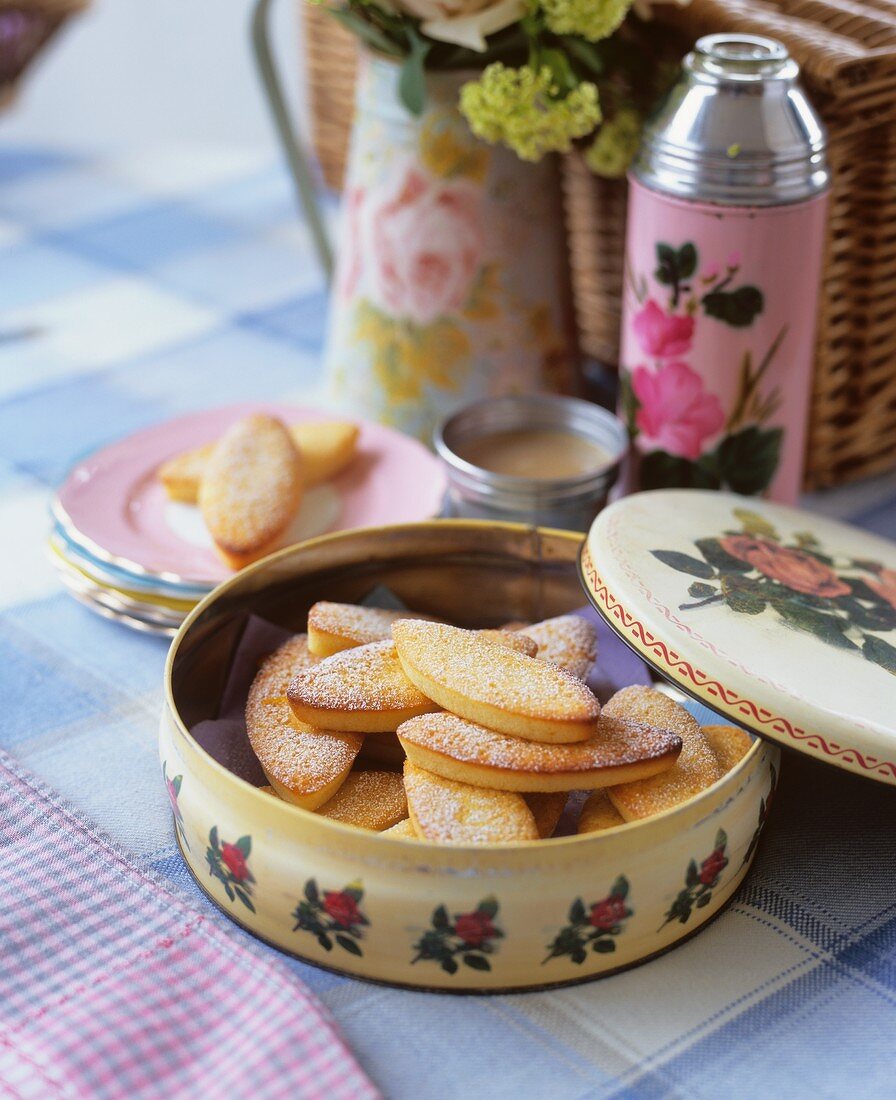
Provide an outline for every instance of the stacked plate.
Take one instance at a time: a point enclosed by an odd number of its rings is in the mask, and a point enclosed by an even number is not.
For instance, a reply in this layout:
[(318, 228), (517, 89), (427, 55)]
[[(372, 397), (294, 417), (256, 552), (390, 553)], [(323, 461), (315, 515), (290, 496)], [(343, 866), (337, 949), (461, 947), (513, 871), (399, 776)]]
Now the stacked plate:
[[(233, 573), (217, 555), (196, 506), (170, 500), (156, 475), (161, 462), (179, 453), (215, 441), (234, 422), (257, 411), (279, 416), (286, 424), (331, 418), (333, 413), (293, 406), (268, 404), (232, 406), (176, 419), (141, 431), (92, 454), (75, 465), (56, 494), (51, 505), (53, 524), (48, 540), (49, 557), (70, 594), (98, 614), (144, 632), (171, 637), (196, 603)], [(283, 540), (283, 546), (339, 529), (425, 520), (439, 514), (445, 485), (440, 463), (420, 443), (380, 425), (361, 422), (356, 458), (333, 480), (307, 490), (299, 512)]]

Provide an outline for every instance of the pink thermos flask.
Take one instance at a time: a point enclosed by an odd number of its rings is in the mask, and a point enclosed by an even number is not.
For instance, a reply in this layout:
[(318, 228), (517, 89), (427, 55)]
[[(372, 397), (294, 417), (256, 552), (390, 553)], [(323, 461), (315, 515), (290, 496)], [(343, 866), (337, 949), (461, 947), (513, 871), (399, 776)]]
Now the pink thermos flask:
[(643, 144), (630, 175), (621, 351), (621, 410), (633, 441), (632, 488), (688, 487), (723, 488), (792, 503), (800, 490), (806, 442), (828, 187), (824, 129), (797, 82), (798, 65), (775, 40), (744, 34), (717, 34), (701, 38), (685, 60), (680, 80), (645, 129)]

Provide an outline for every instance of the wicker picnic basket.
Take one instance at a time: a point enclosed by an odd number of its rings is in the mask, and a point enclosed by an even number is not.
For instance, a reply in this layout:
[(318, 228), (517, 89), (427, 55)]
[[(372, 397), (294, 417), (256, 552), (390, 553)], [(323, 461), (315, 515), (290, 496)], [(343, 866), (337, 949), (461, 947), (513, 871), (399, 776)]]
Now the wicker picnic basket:
[[(701, 34), (724, 30), (767, 34), (784, 42), (802, 67), (804, 81), (829, 130), (833, 188), (826, 249), (805, 483), (807, 488), (831, 486), (896, 466), (896, 76), (896, 0), (693, 0), (687, 8), (659, 8), (659, 16), (681, 40), (682, 52)], [(581, 351), (610, 365), (617, 365), (626, 204), (626, 183), (594, 178), (576, 152), (564, 160), (563, 183), (575, 308)], [(304, 4), (315, 145), (328, 183), (340, 186), (352, 113), (352, 93), (356, 48), (354, 40), (319, 8)]]
[(0, 106), (6, 105), (14, 97), (20, 78), (40, 51), (62, 26), (67, 19), (86, 7), (90, 0), (0, 0)]

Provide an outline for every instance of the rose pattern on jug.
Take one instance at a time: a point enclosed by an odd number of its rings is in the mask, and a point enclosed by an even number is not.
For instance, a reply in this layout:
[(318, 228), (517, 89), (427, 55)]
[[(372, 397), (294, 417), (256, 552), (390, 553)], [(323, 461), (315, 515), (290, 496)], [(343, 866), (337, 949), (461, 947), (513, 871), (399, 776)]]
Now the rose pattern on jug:
[(292, 915), (296, 923), (292, 931), (305, 931), (315, 936), (319, 945), (328, 952), (333, 949), (334, 943), (350, 954), (360, 957), (364, 954), (359, 942), (363, 939), (363, 928), (371, 924), (360, 907), (364, 896), (361, 882), (353, 882), (339, 891), (320, 890), (315, 878), (306, 880), (304, 888), (304, 898), (299, 901)]
[(248, 865), (248, 860), (251, 850), (251, 837), (247, 835), (240, 837), (234, 844), (220, 839), (217, 825), (210, 829), (206, 858), (211, 876), (217, 878), (222, 884), (228, 898), (231, 902), (237, 899), (253, 913), (255, 909), (251, 896), (255, 879)]
[(608, 895), (587, 907), (581, 897), (575, 899), (569, 909), (567, 924), (563, 926), (548, 946), (548, 954), (543, 964), (554, 958), (568, 956), (573, 964), (580, 965), (586, 961), (588, 950), (598, 953), (610, 953), (616, 950), (615, 937), (623, 932), (625, 923), (635, 912), (628, 906), (629, 883), (625, 875), (620, 875), (614, 882)]
[[(528, 245), (538, 249), (546, 230), (544, 190), (535, 183), (543, 173), (541, 166), (508, 165), (506, 156), (475, 139), (456, 107), (456, 95), (434, 86), (425, 112), (419, 119), (390, 114), (387, 121), (361, 109), (356, 123), (359, 148), (366, 152), (352, 159), (343, 200), (343, 219), (327, 356), (334, 392), (374, 418), (428, 440), (436, 423), (465, 399), (550, 387), (569, 389), (571, 356), (562, 298), (545, 257), (545, 271), (522, 264)], [(366, 65), (363, 81), (373, 79), (381, 97), (393, 86), (377, 62)]]
[(412, 965), (423, 960), (437, 962), (445, 973), (452, 975), (459, 970), (458, 959), (465, 965), (478, 971), (491, 971), (491, 965), (487, 956), (496, 952), (497, 946), (494, 941), (504, 937), (504, 932), (494, 923), (500, 907), (495, 897), (486, 897), (471, 912), (454, 914), (453, 921), (445, 905), (439, 905), (432, 913), (431, 928), (426, 930), (413, 946), (414, 956), (411, 960)]
[(718, 536), (694, 540), (701, 557), (676, 551), (657, 549), (650, 551), (661, 563), (695, 579), (687, 590), (693, 601), (680, 604), (678, 609), (690, 612), (721, 603), (736, 613), (754, 615), (769, 613), (790, 629), (810, 634), (829, 645), (859, 655), (896, 676), (896, 571), (878, 562), (830, 553), (810, 531), (797, 532), (790, 543), (783, 540), (773, 525), (760, 515), (745, 509), (735, 509), (733, 513), (742, 526)]
[(685, 873), (685, 886), (678, 894), (666, 914), (661, 928), (672, 921), (676, 920), (683, 924), (689, 920), (694, 909), (706, 907), (712, 901), (712, 891), (718, 884), (722, 873), (729, 863), (726, 853), (727, 843), (727, 834), (719, 828), (715, 838), (714, 848), (698, 865), (695, 859), (691, 859)]
[(182, 786), (183, 776), (179, 774), (173, 777), (167, 777), (167, 761), (163, 761), (163, 778), (165, 782), (175, 824), (176, 831), (185, 847), (189, 852), (190, 848), (189, 840), (186, 835), (184, 821), (178, 801), (179, 794)]
[(687, 362), (699, 324), (718, 322), (737, 328), (747, 328), (764, 309), (763, 291), (749, 283), (737, 283), (741, 262), (739, 253), (730, 254), (724, 266), (712, 263), (699, 272), (699, 255), (693, 243), (687, 242), (676, 248), (664, 242), (656, 245), (657, 266), (652, 277), (666, 292), (665, 306), (659, 300), (661, 289), (652, 295), (645, 277), (631, 276), (639, 306), (630, 327), (644, 361), (628, 365), (621, 379), (621, 410), (640, 457), (638, 480), (643, 489), (677, 486), (730, 489), (745, 494), (761, 493), (768, 488), (778, 468), (784, 429), (765, 426), (780, 406), (779, 391), (762, 387), (763, 379), (787, 334), (784, 327), (754, 365), (754, 351), (746, 350), (738, 367), (738, 390), (727, 415), (719, 396), (708, 389), (702, 376)]

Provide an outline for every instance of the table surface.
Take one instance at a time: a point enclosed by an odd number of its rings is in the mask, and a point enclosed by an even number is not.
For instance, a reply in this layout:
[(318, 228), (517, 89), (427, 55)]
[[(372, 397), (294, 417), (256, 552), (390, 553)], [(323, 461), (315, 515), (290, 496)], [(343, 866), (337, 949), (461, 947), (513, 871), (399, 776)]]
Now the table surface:
[[(101, 160), (43, 150), (0, 149), (0, 691), (3, 701), (0, 744), (204, 909), (211, 908), (192, 883), (176, 849), (155, 750), (166, 644), (95, 617), (63, 592), (42, 552), (49, 494), (78, 455), (144, 426), (197, 408), (252, 399), (314, 400), (326, 311), (324, 283), (283, 168), (231, 150), (161, 150)], [(289, 964), (331, 1009), (368, 1074), (390, 1097), (549, 1097), (803, 1095), (893, 1095), (891, 1036), (896, 1032), (896, 792), (788, 755), (780, 790), (753, 873), (728, 910), (698, 938), (646, 966), (597, 983), (546, 993), (473, 998), (396, 991), (345, 979), (294, 961)], [(809, 499), (806, 504), (896, 538), (896, 476)]]

